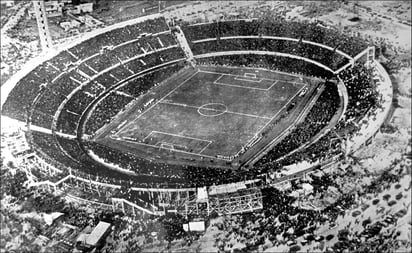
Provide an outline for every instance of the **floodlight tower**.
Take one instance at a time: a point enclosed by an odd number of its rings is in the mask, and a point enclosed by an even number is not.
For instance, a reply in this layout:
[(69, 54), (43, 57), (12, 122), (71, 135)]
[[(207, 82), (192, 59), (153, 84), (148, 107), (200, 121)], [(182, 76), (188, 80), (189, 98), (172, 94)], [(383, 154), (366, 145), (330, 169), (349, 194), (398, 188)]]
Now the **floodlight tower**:
[(51, 49), (52, 49), (53, 46), (52, 41), (49, 30), (46, 13), (44, 2), (44, 0), (35, 0), (34, 2), (33, 0), (33, 5), (37, 21), (38, 29), (40, 40), (40, 41), (43, 51), (47, 51)]

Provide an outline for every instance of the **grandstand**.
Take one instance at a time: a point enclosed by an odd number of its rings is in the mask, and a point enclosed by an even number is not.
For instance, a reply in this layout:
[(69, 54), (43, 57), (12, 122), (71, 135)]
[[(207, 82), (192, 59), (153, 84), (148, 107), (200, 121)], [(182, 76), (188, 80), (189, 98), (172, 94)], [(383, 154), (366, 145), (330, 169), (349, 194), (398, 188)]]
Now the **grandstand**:
[[(261, 195), (256, 182), (266, 185), (268, 176), (281, 172), (285, 166), (302, 161), (323, 164), (346, 154), (350, 147), (345, 147), (361, 127), (367, 117), (375, 113), (380, 106), (376, 75), (385, 75), (376, 71), (378, 64), (373, 57), (374, 52), (365, 41), (313, 23), (304, 23), (282, 20), (267, 21), (257, 20), (240, 20), (195, 24), (177, 23), (173, 26), (162, 16), (157, 15), (106, 28), (43, 58), (40, 64), (24, 70), (2, 88), (2, 116), (9, 117), (26, 123), (25, 136), (35, 159), (24, 157), (21, 163), (30, 164), (34, 161), (57, 169), (44, 169), (43, 175), (32, 176), (33, 186), (45, 185), (54, 189), (81, 184), (92, 194), (99, 193), (99, 203), (120, 207), (129, 206), (132, 213), (141, 212), (159, 215), (161, 206), (167, 206), (190, 213), (199, 212), (196, 188), (252, 181), (254, 186), (231, 193), (213, 194), (207, 204), (207, 216), (211, 211), (237, 213), (262, 209)], [(53, 178), (47, 178), (47, 171), (53, 171)], [(232, 206), (240, 199), (244, 201), (239, 206)], [(61, 180), (54, 180), (55, 174), (61, 175)], [(100, 191), (108, 192), (101, 196)]]

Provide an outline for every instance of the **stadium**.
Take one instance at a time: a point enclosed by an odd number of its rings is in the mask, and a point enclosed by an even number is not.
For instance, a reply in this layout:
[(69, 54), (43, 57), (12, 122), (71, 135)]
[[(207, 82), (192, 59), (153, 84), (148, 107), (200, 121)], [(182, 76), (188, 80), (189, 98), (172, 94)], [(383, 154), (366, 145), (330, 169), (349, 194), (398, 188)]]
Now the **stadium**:
[(108, 208), (120, 208), (123, 212), (162, 215), (168, 210), (196, 216), (208, 215), (214, 211), (218, 213), (239, 213), (262, 209), (261, 189), (267, 186), (280, 184), (345, 158), (373, 137), (388, 112), (393, 97), (384, 95), (390, 82), (388, 74), (375, 59), (375, 48), (356, 35), (349, 35), (328, 27), (320, 22), (306, 22), (288, 21), (280, 17), (274, 20), (244, 19), (220, 20), (212, 22), (189, 22), (159, 13), (124, 22), (94, 31), (79, 39), (33, 60), (2, 87), (1, 102), (2, 117), (16, 120), (22, 123), (23, 138), (29, 147), (18, 155), (21, 163), (29, 165), (27, 170), (32, 186), (70, 192), (73, 197)]

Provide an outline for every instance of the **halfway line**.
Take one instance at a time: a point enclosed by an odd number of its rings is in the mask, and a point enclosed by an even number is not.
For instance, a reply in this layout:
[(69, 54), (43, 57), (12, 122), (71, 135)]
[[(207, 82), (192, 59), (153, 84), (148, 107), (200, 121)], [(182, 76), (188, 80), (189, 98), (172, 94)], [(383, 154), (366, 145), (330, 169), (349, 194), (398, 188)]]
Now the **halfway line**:
[[(222, 112), (238, 115), (250, 117), (265, 119), (271, 119), (271, 117), (258, 116), (256, 115), (242, 113), (236, 112), (219, 110), (211, 108), (203, 108), (201, 109), (213, 111)], [(202, 107), (193, 106), (184, 104), (176, 103), (161, 101), (160, 100), (159, 104), (165, 104), (177, 106), (192, 108), (197, 109), (201, 108)]]

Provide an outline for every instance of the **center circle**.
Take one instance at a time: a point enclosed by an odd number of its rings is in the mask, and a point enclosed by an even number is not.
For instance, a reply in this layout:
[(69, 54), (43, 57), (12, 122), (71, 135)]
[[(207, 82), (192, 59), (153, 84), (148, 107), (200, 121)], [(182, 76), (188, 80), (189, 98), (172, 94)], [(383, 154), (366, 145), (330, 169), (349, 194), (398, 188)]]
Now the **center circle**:
[(225, 104), (219, 103), (207, 103), (198, 108), (198, 113), (203, 116), (212, 117), (218, 116), (224, 114), (226, 111), (227, 113), (227, 107)]

